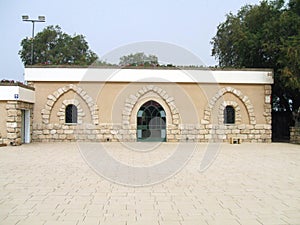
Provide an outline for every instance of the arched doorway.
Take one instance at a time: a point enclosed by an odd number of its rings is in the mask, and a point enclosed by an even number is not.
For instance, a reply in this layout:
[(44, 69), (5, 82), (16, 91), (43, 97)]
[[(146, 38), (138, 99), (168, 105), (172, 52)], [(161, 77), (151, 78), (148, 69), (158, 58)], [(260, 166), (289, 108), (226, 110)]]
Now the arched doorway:
[(165, 112), (163, 108), (160, 104), (155, 101), (151, 100), (143, 104), (139, 110), (137, 114), (137, 140), (140, 141), (158, 142), (162, 142), (166, 141), (166, 116)]

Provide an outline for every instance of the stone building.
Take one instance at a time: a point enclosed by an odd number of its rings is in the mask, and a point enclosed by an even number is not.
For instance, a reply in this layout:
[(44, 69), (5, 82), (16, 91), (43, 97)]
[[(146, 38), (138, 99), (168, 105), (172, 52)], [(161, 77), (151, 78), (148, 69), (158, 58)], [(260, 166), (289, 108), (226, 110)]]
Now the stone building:
[(14, 145), (18, 145), (22, 143), (30, 143), (31, 139), (32, 130), (33, 114), (33, 106), (35, 101), (34, 88), (18, 83), (0, 83), (0, 145), (5, 145), (9, 144)]
[[(273, 81), (273, 74), (271, 70), (218, 70), (196, 69), (162, 68), (92, 68), (30, 67), (25, 69), (25, 79), (35, 91), (35, 97), (33, 111), (31, 102), (30, 111), (32, 128), (31, 141), (94, 141), (98, 142), (117, 141), (127, 142), (138, 141), (196, 142), (220, 141), (224, 142), (235, 140), (246, 142), (271, 142), (271, 85)], [(6, 130), (8, 131), (9, 120), (7, 116)], [(3, 107), (1, 114), (6, 113)], [(8, 133), (2, 133), (8, 137)], [(1, 127), (1, 131), (6, 128)], [(10, 107), (6, 106), (6, 110)]]

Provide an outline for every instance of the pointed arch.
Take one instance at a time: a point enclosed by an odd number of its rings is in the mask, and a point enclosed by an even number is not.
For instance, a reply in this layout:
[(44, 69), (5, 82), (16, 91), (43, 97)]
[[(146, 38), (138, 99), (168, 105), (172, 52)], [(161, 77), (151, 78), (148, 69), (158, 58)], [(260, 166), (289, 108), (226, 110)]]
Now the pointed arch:
[(245, 95), (239, 90), (232, 87), (223, 87), (225, 88), (221, 88), (209, 102), (204, 112), (204, 123), (208, 124), (209, 123), (211, 122), (211, 117), (212, 111), (216, 103), (224, 94), (229, 93), (233, 94), (235, 96), (242, 101), (246, 108), (248, 115), (250, 123), (250, 124), (254, 125), (256, 124), (256, 120), (254, 112), (254, 108), (249, 98)]
[(99, 110), (93, 99), (88, 95), (86, 91), (85, 91), (81, 88), (73, 84), (70, 84), (58, 89), (51, 94), (47, 96), (47, 101), (44, 108), (41, 112), (42, 116), (42, 122), (45, 124), (49, 124), (51, 112), (54, 105), (59, 98), (64, 94), (72, 90), (73, 91), (81, 97), (82, 99), (87, 105), (89, 109), (92, 119), (92, 121), (94, 125), (98, 125), (99, 123), (99, 119), (98, 112)]
[(241, 110), (238, 104), (234, 101), (225, 101), (220, 105), (219, 110), (219, 125), (224, 124), (224, 109), (225, 111), (226, 107), (231, 106), (234, 108), (235, 114), (235, 124), (240, 124), (242, 120), (241, 114)]
[(174, 97), (168, 95), (166, 91), (159, 87), (151, 85), (147, 85), (137, 91), (135, 95), (131, 95), (126, 99), (124, 109), (122, 114), (123, 126), (129, 126), (130, 124), (130, 117), (131, 119), (133, 109), (142, 97), (148, 93), (152, 92), (158, 95), (162, 100), (168, 106), (171, 113), (171, 116), (172, 124), (178, 126), (180, 122), (180, 119), (179, 112), (175, 104), (175, 100)]

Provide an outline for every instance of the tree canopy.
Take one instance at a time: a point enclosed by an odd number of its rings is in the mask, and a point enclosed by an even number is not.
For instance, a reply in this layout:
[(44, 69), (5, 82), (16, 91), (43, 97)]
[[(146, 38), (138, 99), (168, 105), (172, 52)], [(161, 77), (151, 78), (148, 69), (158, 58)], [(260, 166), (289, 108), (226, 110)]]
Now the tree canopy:
[(211, 43), (213, 44), (212, 54), (219, 62), (219, 67), (252, 68), (270, 68), (274, 69), (274, 76), (275, 82), (273, 86), (273, 109), (288, 111), (297, 110), (300, 105), (300, 0), (290, 0), (287, 4), (282, 0), (273, 0), (275, 1), (262, 0), (259, 5), (247, 5), (241, 8), (236, 15), (230, 13), (226, 16), (226, 20), (218, 26), (216, 34)]
[(18, 52), (25, 66), (31, 64), (31, 44), (33, 43), (34, 47), (33, 64), (46, 64), (61, 65), (65, 64), (78, 65), (89, 65), (93, 63), (98, 57), (94, 52), (90, 50), (88, 44), (83, 35), (75, 35), (71, 36), (63, 32), (59, 26), (48, 26), (42, 31), (36, 34), (33, 40), (30, 38), (26, 38), (21, 41), (21, 50)]
[(120, 66), (149, 66), (158, 65), (158, 57), (154, 55), (148, 54), (150, 55), (146, 55), (146, 54), (142, 52), (138, 52), (138, 53), (126, 55), (121, 57), (119, 63)]

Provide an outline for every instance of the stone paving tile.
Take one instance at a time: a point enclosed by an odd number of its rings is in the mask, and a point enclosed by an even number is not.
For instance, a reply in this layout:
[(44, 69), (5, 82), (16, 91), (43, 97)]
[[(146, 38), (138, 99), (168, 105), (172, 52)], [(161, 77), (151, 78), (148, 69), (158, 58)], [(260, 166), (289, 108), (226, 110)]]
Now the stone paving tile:
[[(223, 144), (219, 145), (219, 153), (213, 160), (210, 167), (204, 171), (200, 171), (200, 165), (206, 153), (206, 144), (197, 144), (197, 148), (190, 160), (181, 171), (172, 177), (156, 184), (143, 187), (135, 187), (120, 185), (105, 179), (90, 168), (81, 155), (77, 143), (36, 143), (17, 147), (0, 147), (0, 224), (7, 225), (36, 225), (59, 225), (115, 224), (129, 225), (144, 224), (159, 225), (228, 224), (232, 225), (263, 224), (300, 224), (300, 146), (288, 144), (247, 144), (235, 145)], [(105, 147), (109, 153), (117, 159), (129, 165), (138, 166), (149, 165), (166, 160), (173, 154), (176, 144), (168, 143), (161, 144), (158, 148), (148, 154), (127, 149), (121, 143), (105, 143)], [(138, 144), (143, 147), (143, 142)]]

